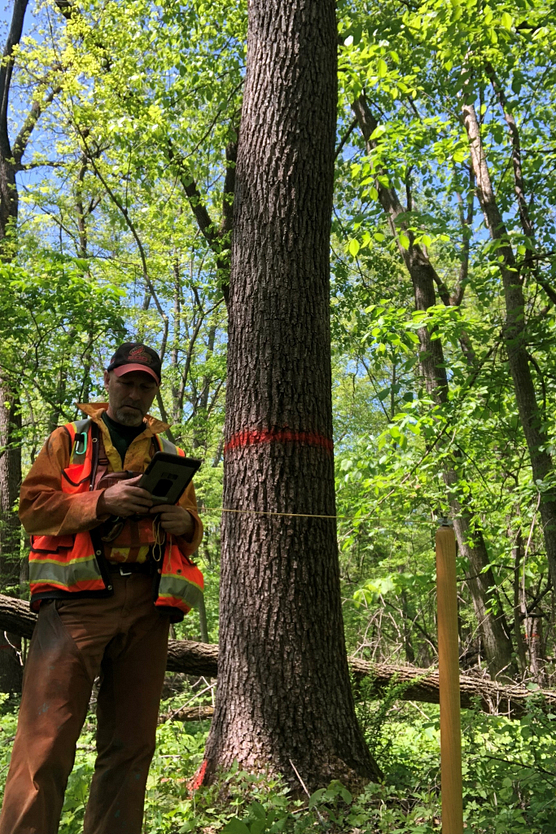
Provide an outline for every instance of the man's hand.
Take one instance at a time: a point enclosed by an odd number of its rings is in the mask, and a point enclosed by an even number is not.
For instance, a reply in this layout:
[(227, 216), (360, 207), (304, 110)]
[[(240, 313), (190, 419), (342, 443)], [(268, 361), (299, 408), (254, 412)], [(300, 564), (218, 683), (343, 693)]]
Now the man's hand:
[(111, 515), (125, 518), (137, 514), (146, 514), (152, 506), (151, 494), (146, 490), (140, 488), (136, 485), (142, 476), (142, 474), (133, 478), (122, 480), (105, 490), (97, 505), (97, 516)]
[(168, 533), (178, 536), (182, 536), (189, 540), (193, 537), (195, 527), (195, 523), (192, 516), (186, 509), (179, 505), (162, 504), (150, 507), (150, 514), (160, 514), (161, 524), (162, 528)]

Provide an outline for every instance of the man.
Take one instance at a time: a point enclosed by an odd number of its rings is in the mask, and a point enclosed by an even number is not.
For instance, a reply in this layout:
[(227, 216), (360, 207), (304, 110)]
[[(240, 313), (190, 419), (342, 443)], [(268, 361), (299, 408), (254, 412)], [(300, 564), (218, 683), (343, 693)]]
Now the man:
[(21, 487), (20, 517), (31, 538), (30, 569), (31, 605), (39, 614), (26, 665), (20, 713), (0, 822), (0, 834), (57, 834), (66, 785), (95, 678), (100, 675), (97, 709), (97, 758), (85, 817), (84, 834), (141, 834), (146, 777), (154, 749), (156, 724), (165, 669), (169, 622), (181, 619), (202, 594), (202, 575), (189, 559), (203, 536), (192, 484), (176, 505), (153, 506), (149, 493), (137, 486), (141, 475), (156, 450), (178, 451), (157, 436), (168, 427), (147, 414), (160, 386), (161, 362), (155, 351), (141, 344), (127, 343), (117, 349), (104, 377), (109, 403), (81, 405), (87, 419), (59, 428), (49, 437)]

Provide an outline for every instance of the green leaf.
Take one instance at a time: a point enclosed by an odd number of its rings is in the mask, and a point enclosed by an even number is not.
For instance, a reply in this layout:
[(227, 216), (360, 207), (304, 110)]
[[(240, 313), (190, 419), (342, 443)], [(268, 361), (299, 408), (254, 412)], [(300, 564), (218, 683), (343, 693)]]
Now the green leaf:
[(266, 820), (266, 812), (263, 806), (260, 802), (254, 801), (256, 802), (251, 803), (249, 807), (249, 812), (253, 815), (260, 819)]
[(379, 78), (383, 78), (387, 75), (388, 69), (386, 62), (382, 59), (379, 59), (377, 66), (377, 74)]
[(353, 798), (351, 793), (344, 787), (342, 786), (340, 790), (340, 794), (342, 798), (346, 804), (350, 804), (351, 803)]
[(358, 254), (360, 249), (360, 245), (358, 241), (355, 239), (351, 239), (348, 245), (348, 250), (350, 254), (355, 258)]
[(223, 834), (252, 834), (246, 824), (237, 818), (232, 818), (226, 825), (223, 830)]
[(320, 802), (321, 802), (324, 795), (327, 789), (321, 788), (314, 792), (311, 796), (309, 800), (309, 808), (312, 808)]

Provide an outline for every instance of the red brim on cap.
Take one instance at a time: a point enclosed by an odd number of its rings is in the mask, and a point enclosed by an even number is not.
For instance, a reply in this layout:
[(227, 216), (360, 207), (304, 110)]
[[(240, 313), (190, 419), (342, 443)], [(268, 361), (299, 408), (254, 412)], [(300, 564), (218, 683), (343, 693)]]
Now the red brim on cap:
[(160, 384), (160, 380), (157, 374), (152, 369), (145, 365), (141, 364), (124, 364), (113, 369), (113, 372), (118, 378), (128, 373), (136, 371), (148, 374), (156, 380), (157, 384)]

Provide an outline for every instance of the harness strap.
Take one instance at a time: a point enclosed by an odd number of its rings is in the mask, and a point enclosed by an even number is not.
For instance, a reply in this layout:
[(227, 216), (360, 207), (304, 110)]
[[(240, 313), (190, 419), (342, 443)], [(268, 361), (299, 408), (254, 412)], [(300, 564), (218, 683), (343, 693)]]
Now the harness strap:
[(95, 490), (102, 477), (106, 474), (109, 466), (109, 461), (106, 454), (103, 435), (96, 424), (93, 424), (97, 430), (98, 434), (93, 455), (96, 453), (96, 465), (93, 459), (93, 465), (90, 490)]
[(92, 422), (90, 418), (86, 418), (74, 422), (73, 425), (75, 434), (70, 454), (71, 462), (74, 462), (74, 458), (77, 457), (86, 456), (88, 445), (89, 429)]
[(100, 437), (101, 433), (99, 428), (95, 423), (91, 421), (90, 430), (90, 439), (93, 445), (91, 461), (91, 472), (89, 488), (90, 491), (94, 490), (97, 479), (97, 475), (99, 464), (99, 455)]

